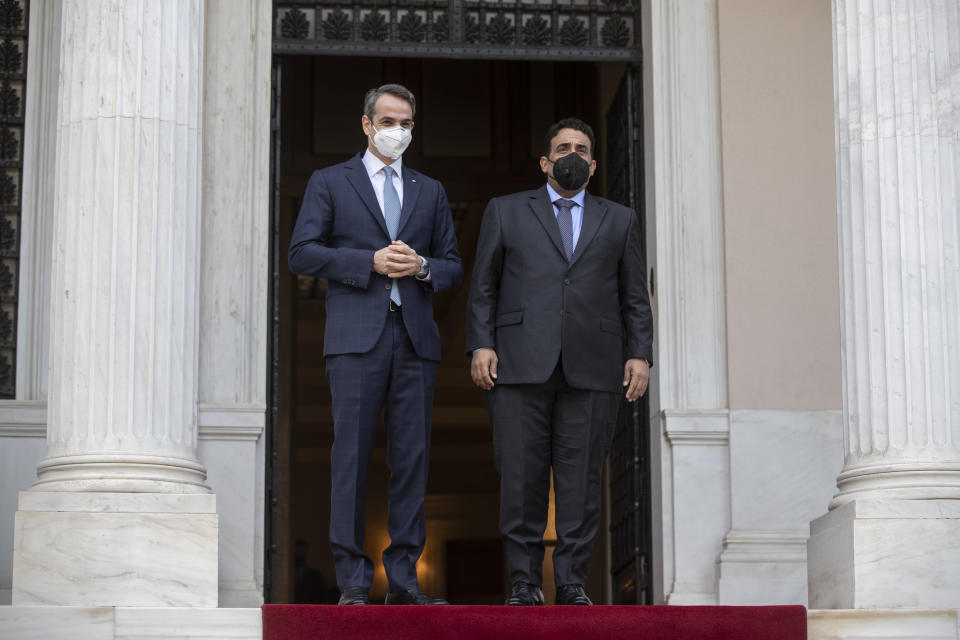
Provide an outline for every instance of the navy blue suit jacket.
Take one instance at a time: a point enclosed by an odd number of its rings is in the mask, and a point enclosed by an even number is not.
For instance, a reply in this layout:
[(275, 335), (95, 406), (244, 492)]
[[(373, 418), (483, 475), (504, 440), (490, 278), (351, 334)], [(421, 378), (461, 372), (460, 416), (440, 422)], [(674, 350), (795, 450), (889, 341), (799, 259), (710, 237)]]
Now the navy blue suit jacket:
[[(384, 218), (366, 168), (359, 153), (349, 161), (314, 172), (307, 187), (288, 251), (289, 266), (294, 273), (326, 278), (328, 282), (326, 305), (327, 320), (324, 341), (324, 355), (369, 352), (380, 337), (387, 317), (390, 290), (393, 280), (372, 270), (374, 253), (391, 242)], [(441, 355), (439, 332), (433, 317), (432, 295), (435, 290), (457, 288), (462, 278), (462, 268), (447, 197), (441, 183), (403, 165), (403, 202), (397, 237), (429, 261), (431, 277), (429, 281), (418, 280), (412, 276), (400, 278), (398, 283), (402, 304), (402, 318), (415, 351), (422, 358), (439, 362)]]

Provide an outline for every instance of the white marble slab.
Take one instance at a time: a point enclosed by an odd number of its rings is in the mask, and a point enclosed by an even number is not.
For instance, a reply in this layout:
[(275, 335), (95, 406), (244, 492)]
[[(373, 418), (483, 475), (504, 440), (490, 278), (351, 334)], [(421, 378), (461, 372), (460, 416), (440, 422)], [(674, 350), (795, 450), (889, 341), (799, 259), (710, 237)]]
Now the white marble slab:
[(915, 611), (895, 610), (809, 610), (808, 615), (808, 640), (958, 640), (960, 633), (958, 629), (958, 612), (954, 610), (919, 610)]
[(71, 493), (67, 492), (24, 491), (19, 494), (19, 512), (76, 512), (210, 514), (216, 513), (216, 496), (212, 494), (132, 493), (86, 492)]
[(671, 562), (673, 578), (666, 594), (666, 603), (674, 605), (706, 605), (717, 604), (716, 558), (720, 552), (723, 536), (730, 528), (728, 429), (728, 412), (724, 411), (663, 411), (663, 429), (670, 444), (671, 467), (670, 491), (662, 499), (670, 503), (672, 558), (665, 558), (665, 562)]
[(20, 607), (0, 606), (0, 637), (4, 640), (112, 640), (114, 636), (114, 609), (109, 607), (95, 608), (65, 607)]
[(733, 528), (742, 530), (785, 531), (807, 530), (811, 520), (823, 514), (836, 490), (836, 477), (843, 465), (842, 424), (840, 411), (796, 411), (739, 410), (731, 412), (730, 440)]
[(16, 515), (12, 602), (16, 605), (133, 606), (186, 606), (215, 607), (217, 603), (217, 553), (218, 517), (214, 514), (50, 512), (20, 511)]
[(960, 521), (955, 500), (912, 501), (908, 500), (859, 500), (840, 507), (812, 523), (808, 551), (810, 607), (826, 609), (857, 608), (952, 608), (960, 606)]
[(255, 607), (262, 604), (262, 586), (255, 580), (260, 567), (258, 553), (263, 545), (262, 536), (258, 534), (257, 521), (262, 518), (262, 505), (255, 497), (264, 483), (263, 473), (257, 473), (257, 441), (230, 438), (226, 440), (201, 438), (198, 453), (208, 473), (208, 483), (216, 493), (220, 526), (219, 539), (220, 605), (235, 607)]
[[(0, 605), (9, 605), (11, 601), (12, 563), (14, 543), (12, 525), (17, 508), (18, 492), (28, 488), (36, 477), (36, 466), (46, 450), (44, 437), (0, 436)], [(0, 410), (0, 420), (8, 420), (5, 407)]]
[(807, 604), (806, 546), (810, 521), (824, 510), (835, 490), (835, 479), (842, 466), (842, 432), (840, 411), (737, 410), (730, 413), (731, 504), (732, 526), (724, 537), (719, 566), (718, 593), (719, 604), (740, 605)]
[(115, 615), (115, 640), (157, 640), (164, 638), (183, 640), (201, 639), (208, 640), (262, 640), (261, 610), (257, 608), (234, 608), (212, 609), (186, 608), (135, 608), (117, 607)]
[(263, 637), (260, 608), (155, 608), (101, 607), (97, 608), (46, 606), (0, 606), (0, 638), (7, 640), (258, 640)]

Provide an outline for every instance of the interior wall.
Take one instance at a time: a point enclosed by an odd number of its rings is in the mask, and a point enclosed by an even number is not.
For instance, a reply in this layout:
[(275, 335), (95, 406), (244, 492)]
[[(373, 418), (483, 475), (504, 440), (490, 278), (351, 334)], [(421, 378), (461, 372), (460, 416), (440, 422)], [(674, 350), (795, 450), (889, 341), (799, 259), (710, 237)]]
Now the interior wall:
[(719, 3), (719, 42), (725, 231), (729, 399), (731, 408), (810, 410), (841, 408), (838, 270), (835, 192), (831, 17), (831, 0), (727, 0)]

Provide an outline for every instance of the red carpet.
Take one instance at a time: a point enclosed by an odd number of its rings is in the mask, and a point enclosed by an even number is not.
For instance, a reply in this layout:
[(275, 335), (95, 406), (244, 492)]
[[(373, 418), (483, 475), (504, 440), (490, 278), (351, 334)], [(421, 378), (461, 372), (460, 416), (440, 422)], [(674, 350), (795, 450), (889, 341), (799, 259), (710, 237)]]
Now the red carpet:
[(602, 640), (635, 639), (658, 640), (806, 640), (806, 609), (801, 606), (757, 607), (607, 606), (582, 607), (428, 606), (383, 606), (263, 605), (263, 640)]

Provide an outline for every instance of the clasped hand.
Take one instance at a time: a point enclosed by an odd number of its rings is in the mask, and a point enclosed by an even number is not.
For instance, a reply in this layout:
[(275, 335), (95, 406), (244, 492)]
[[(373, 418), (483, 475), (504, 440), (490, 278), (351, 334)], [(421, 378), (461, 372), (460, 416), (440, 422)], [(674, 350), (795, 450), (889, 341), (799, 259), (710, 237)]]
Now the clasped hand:
[(388, 246), (375, 252), (373, 262), (373, 270), (377, 273), (393, 278), (399, 278), (417, 274), (421, 268), (421, 262), (418, 254), (401, 240), (395, 240)]

